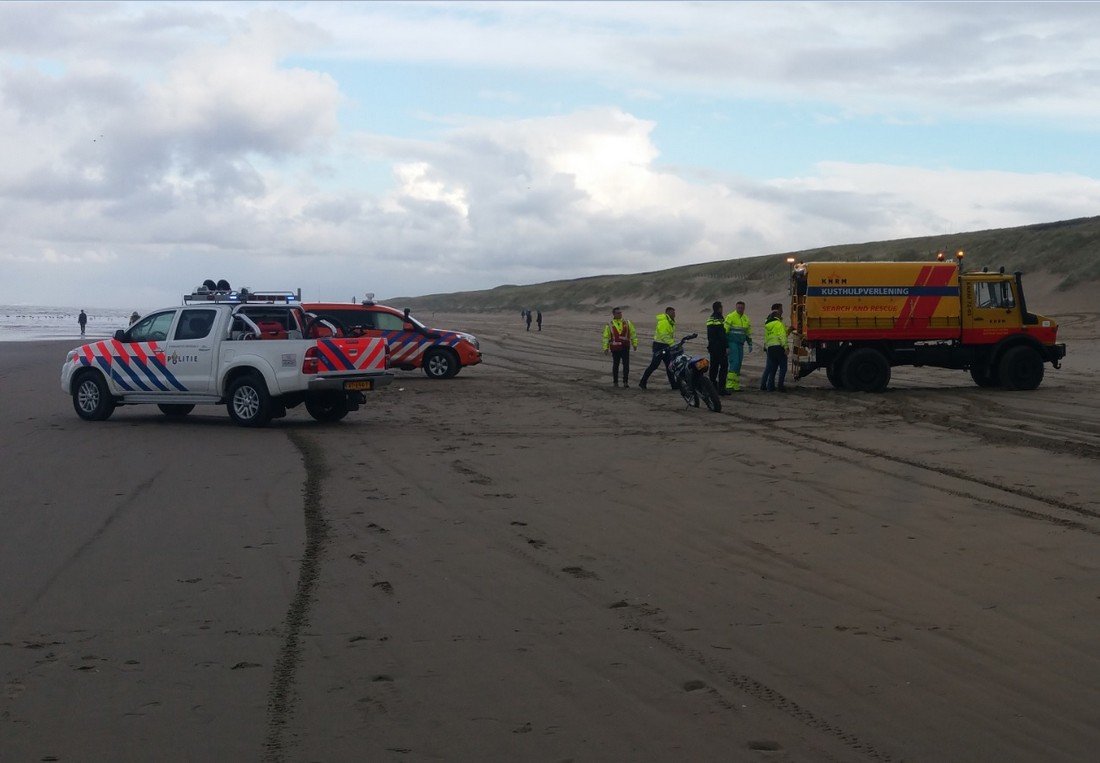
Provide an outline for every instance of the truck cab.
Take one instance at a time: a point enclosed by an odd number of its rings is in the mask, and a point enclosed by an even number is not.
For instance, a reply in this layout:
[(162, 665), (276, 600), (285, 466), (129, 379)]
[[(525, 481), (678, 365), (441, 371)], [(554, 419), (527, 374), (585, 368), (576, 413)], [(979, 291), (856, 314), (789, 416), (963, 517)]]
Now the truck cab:
[(961, 271), (963, 253), (959, 251), (956, 262), (946, 262), (941, 254), (938, 262), (825, 262), (791, 263), (792, 362), (796, 379), (823, 368), (834, 387), (879, 393), (887, 387), (893, 366), (924, 366), (968, 370), (978, 386), (1026, 390), (1036, 389), (1043, 379), (1046, 362), (1058, 368), (1066, 346), (1056, 342), (1058, 324), (1050, 318), (1028, 312), (1020, 273)]

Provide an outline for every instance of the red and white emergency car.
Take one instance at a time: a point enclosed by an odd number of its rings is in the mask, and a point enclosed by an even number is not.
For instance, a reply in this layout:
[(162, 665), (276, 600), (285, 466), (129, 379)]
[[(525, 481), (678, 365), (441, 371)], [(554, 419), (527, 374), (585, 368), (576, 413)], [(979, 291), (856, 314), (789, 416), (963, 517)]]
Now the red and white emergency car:
[(310, 415), (320, 421), (338, 421), (366, 401), (363, 393), (387, 386), (394, 376), (386, 371), (387, 342), (377, 337), (336, 337), (335, 327), (303, 311), (297, 292), (251, 293), (220, 288), (211, 281), (184, 298), (184, 305), (154, 310), (110, 339), (85, 344), (69, 352), (61, 372), (61, 389), (72, 397), (75, 411), (83, 420), (105, 420), (121, 405), (156, 404), (167, 416), (187, 416), (198, 404), (225, 404), (231, 419), (243, 426), (262, 426), (303, 402)]
[(374, 302), (372, 295), (360, 303), (307, 303), (303, 305), (309, 312), (334, 325), (338, 336), (351, 337), (364, 336), (385, 338), (389, 348), (388, 367), (406, 370), (421, 368), (429, 378), (442, 379), (454, 377), (462, 368), (480, 363), (482, 356), (477, 338), (469, 333), (428, 327), (412, 316), (408, 310), (401, 310)]

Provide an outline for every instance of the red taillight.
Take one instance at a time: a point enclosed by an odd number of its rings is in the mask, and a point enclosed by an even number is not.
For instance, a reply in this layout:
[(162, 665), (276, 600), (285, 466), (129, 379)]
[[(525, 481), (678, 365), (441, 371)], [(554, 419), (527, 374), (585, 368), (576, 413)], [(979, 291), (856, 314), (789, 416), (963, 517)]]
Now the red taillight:
[(320, 353), (317, 347), (315, 346), (307, 349), (304, 356), (302, 367), (302, 374), (317, 374), (319, 371), (319, 361)]

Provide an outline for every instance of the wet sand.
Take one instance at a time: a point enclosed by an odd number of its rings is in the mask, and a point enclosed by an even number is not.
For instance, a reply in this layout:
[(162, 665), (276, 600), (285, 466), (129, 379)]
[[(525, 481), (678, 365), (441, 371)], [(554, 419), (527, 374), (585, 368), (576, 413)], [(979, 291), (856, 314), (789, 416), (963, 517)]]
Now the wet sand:
[[(434, 323), (479, 334), (487, 362), (442, 383), (409, 371), (338, 425), (316, 425), (301, 408), (260, 432), (236, 428), (220, 406), (171, 423), (150, 406), (120, 408), (108, 422), (80, 422), (56, 382), (68, 342), (0, 344), (0, 475), (0, 760), (1086, 760), (1100, 744), (1100, 526), (1097, 313), (1059, 316), (1071, 355), (1034, 393), (978, 389), (964, 372), (896, 368), (891, 389), (880, 396), (836, 392), (816, 373), (784, 395), (742, 391), (718, 414), (690, 409), (656, 382), (646, 391), (612, 389), (608, 361), (598, 350), (599, 318), (547, 314), (543, 333), (523, 331), (518, 316), (437, 316)], [(630, 315), (647, 340), (652, 317), (637, 309)], [(759, 379), (761, 353), (746, 361), (746, 378)], [(635, 383), (648, 358), (644, 343), (631, 372)]]

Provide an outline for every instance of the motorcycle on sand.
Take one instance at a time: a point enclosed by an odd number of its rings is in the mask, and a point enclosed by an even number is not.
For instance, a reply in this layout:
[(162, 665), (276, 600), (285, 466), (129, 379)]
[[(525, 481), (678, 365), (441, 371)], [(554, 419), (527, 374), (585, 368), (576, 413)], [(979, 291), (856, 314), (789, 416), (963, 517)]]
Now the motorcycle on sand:
[(684, 343), (698, 337), (697, 332), (686, 336), (667, 350), (669, 358), (669, 367), (675, 382), (686, 404), (691, 407), (699, 407), (701, 398), (709, 410), (715, 412), (721, 412), (721, 401), (717, 389), (708, 377), (709, 359), (702, 356), (690, 356), (684, 352)]

